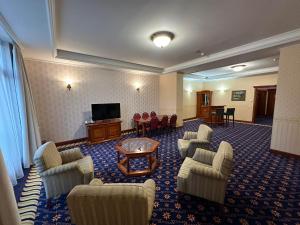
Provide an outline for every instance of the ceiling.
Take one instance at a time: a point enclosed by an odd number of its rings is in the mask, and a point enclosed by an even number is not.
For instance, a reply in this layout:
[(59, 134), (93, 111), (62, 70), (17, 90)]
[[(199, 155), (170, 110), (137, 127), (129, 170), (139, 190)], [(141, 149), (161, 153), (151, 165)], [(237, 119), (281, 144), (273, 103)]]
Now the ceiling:
[[(18, 40), (22, 47), (25, 58), (59, 61), (57, 58), (94, 63), (109, 65), (113, 67), (117, 65), (127, 68), (154, 72), (175, 71), (179, 70), (190, 73), (209, 69), (209, 67), (199, 67), (200, 64), (207, 64), (206, 59), (224, 51), (300, 28), (300, 0), (294, 0), (285, 1), (279, 0), (228, 0), (224, 1), (214, 0), (191, 0), (187, 1), (177, 0), (166, 0), (162, 1), (152, 0), (90, 0), (86, 1), (78, 0), (24, 0), (0, 0), (0, 11)], [(161, 49), (157, 48), (150, 40), (150, 35), (159, 30), (166, 30), (175, 33), (175, 38), (168, 47)], [(251, 59), (243, 57), (242, 61), (253, 61), (271, 56), (278, 55), (278, 48), (270, 54), (266, 54), (270, 49), (261, 48), (265, 54), (258, 55), (257, 49), (253, 50)], [(241, 62), (237, 60), (214, 65), (215, 68)], [(203, 52), (207, 55), (203, 58), (199, 53)], [(61, 52), (74, 53), (67, 56)], [(225, 57), (216, 59), (223, 61)], [(59, 54), (54, 58), (59, 48)]]
[[(216, 68), (190, 74), (185, 75), (186, 78), (191, 79), (206, 81), (221, 79), (238, 78), (236, 77), (250, 76), (258, 74), (268, 74), (273, 73), (278, 71), (278, 57), (267, 57), (269, 58), (260, 59), (247, 62), (244, 62), (240, 64), (235, 64), (218, 68)], [(241, 71), (237, 72), (233, 71), (232, 66), (236, 66), (237, 65), (245, 65), (245, 68)]]

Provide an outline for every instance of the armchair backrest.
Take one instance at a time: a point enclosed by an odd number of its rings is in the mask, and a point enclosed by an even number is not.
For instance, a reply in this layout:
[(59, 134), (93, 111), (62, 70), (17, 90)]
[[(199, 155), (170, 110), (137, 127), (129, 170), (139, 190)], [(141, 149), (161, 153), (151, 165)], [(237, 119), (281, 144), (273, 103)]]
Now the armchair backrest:
[(57, 166), (62, 165), (62, 160), (61, 156), (58, 151), (54, 142), (48, 142), (39, 147), (39, 149), (35, 152), (34, 159), (34, 163), (36, 164), (37, 168), (40, 173), (46, 170)]
[(228, 142), (222, 141), (219, 146), (218, 150), (213, 160), (212, 165), (213, 168), (220, 172), (224, 175), (228, 177), (230, 175), (233, 164), (233, 151), (232, 147)]
[(202, 140), (206, 140), (210, 141), (210, 140), (212, 136), (213, 130), (208, 126), (203, 124), (202, 123), (199, 127), (197, 135), (197, 139)]
[(136, 185), (132, 185), (108, 184), (103, 185), (80, 185), (75, 187), (70, 193), (67, 198), (68, 207), (73, 222), (77, 225), (103, 225), (107, 224), (122, 225), (144, 225), (148, 223), (148, 203), (147, 194), (145, 188)]

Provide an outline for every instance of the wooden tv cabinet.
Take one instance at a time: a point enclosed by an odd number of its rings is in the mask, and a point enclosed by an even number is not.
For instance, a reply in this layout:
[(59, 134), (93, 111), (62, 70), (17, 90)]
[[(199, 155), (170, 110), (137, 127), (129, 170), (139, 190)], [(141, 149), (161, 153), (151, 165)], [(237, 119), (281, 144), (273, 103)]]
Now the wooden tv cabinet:
[(117, 139), (121, 137), (121, 122), (123, 122), (119, 119), (109, 119), (111, 120), (94, 121), (96, 122), (86, 124), (87, 134), (88, 144), (93, 144), (100, 143), (105, 141)]

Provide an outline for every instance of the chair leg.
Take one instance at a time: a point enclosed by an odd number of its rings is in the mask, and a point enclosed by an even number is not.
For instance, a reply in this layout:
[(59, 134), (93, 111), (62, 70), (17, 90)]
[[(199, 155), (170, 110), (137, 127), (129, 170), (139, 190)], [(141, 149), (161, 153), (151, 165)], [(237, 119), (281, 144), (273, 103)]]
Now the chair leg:
[(235, 124), (235, 119), (233, 114), (233, 128)]

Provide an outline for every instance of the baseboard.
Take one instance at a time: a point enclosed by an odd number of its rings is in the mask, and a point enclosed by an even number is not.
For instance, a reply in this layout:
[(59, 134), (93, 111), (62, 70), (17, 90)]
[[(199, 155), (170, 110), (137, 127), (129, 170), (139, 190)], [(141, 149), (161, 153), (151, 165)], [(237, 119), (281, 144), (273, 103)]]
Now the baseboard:
[(197, 119), (197, 117), (190, 117), (192, 118), (187, 118), (183, 119), (183, 121), (187, 121)]
[(85, 138), (74, 139), (60, 142), (57, 142), (55, 143), (57, 147), (70, 144), (74, 144), (75, 143), (87, 141), (87, 140), (86, 136)]
[[(235, 122), (246, 123), (254, 124), (253, 123), (252, 121), (239, 120), (235, 120)], [(228, 121), (233, 121), (231, 119)]]
[(278, 154), (276, 155), (281, 155), (286, 157), (297, 158), (295, 159), (300, 159), (300, 155), (298, 155), (291, 153), (285, 152), (278, 150), (270, 149), (271, 153)]
[[(87, 137), (83, 137), (85, 138), (81, 138), (64, 141), (58, 142), (55, 143), (57, 147), (70, 144), (74, 144), (75, 143), (87, 141)], [(134, 132), (135, 130), (133, 127), (132, 129), (128, 129), (124, 130), (121, 131), (122, 135), (124, 133)]]

